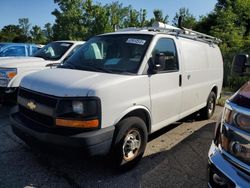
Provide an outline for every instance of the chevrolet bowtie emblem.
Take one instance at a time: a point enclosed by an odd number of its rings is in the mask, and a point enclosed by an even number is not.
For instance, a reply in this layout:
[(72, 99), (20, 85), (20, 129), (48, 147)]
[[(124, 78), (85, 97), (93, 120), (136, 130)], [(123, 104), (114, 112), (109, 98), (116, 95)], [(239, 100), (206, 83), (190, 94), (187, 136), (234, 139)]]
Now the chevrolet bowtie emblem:
[(31, 110), (33, 111), (34, 109), (35, 111), (36, 105), (33, 101), (29, 101), (27, 104), (27, 107)]

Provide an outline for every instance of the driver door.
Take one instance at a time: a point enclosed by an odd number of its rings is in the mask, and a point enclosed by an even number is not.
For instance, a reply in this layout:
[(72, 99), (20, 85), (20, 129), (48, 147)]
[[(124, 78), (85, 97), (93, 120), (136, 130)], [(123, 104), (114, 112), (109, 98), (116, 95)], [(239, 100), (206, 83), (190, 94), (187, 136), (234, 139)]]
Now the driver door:
[[(153, 119), (152, 126), (153, 124), (152, 131), (157, 130), (169, 124), (174, 122), (179, 119), (179, 115), (181, 107), (182, 96), (181, 79), (181, 74), (179, 68), (179, 64), (177, 52), (174, 39), (168, 38), (159, 38), (156, 43), (154, 47), (151, 55), (154, 66), (158, 66), (156, 73), (150, 76), (150, 84), (151, 106), (151, 110)], [(157, 56), (165, 59), (161, 63), (156, 65), (157, 61)]]

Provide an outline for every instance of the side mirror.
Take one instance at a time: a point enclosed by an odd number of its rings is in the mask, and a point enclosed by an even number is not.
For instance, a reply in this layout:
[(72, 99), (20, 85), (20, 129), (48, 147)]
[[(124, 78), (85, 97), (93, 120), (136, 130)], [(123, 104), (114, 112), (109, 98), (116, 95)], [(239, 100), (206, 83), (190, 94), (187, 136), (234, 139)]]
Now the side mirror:
[(157, 53), (154, 58), (154, 64), (153, 68), (155, 73), (157, 73), (157, 72), (165, 69), (165, 67), (166, 57), (164, 53)]
[(249, 67), (250, 67), (250, 64), (248, 64), (248, 57), (250, 57), (246, 54), (239, 54), (235, 56), (234, 57), (232, 65), (232, 73), (234, 74), (241, 75), (241, 76), (246, 74), (246, 68)]
[(54, 68), (60, 65), (62, 63), (50, 63), (45, 66), (46, 67)]

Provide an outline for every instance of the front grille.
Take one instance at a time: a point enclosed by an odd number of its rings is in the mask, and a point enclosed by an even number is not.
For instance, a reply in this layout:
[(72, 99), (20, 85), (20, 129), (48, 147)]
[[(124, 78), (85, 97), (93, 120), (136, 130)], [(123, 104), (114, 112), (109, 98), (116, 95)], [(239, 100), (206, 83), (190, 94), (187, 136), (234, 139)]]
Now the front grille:
[(47, 116), (30, 110), (20, 105), (19, 106), (19, 111), (22, 117), (22, 118), (29, 119), (37, 123), (42, 124), (46, 126), (51, 127), (54, 125), (54, 121), (53, 117)]
[[(44, 133), (49, 133), (67, 136), (69, 136), (84, 132), (90, 130), (85, 130), (80, 128), (76, 128), (62, 127), (55, 126), (54, 113), (50, 113), (53, 114), (53, 115), (46, 115), (42, 113), (39, 113), (29, 109), (26, 105), (21, 105), (21, 103), (18, 104), (19, 108), (19, 112), (21, 120), (23, 121), (25, 126), (33, 130)], [(36, 104), (41, 107), (41, 105), (48, 107), (48, 109), (56, 109), (57, 105), (57, 102), (61, 99), (52, 96), (48, 96), (48, 95), (20, 88), (19, 91), (19, 96), (26, 100), (31, 101), (32, 101)]]
[[(55, 109), (57, 104), (57, 99), (54, 97), (39, 93), (20, 88), (19, 91), (19, 96), (30, 101), (34, 101), (37, 104), (43, 105), (53, 109)], [(29, 109), (26, 107), (20, 104), (19, 103), (19, 107), (20, 115), (21, 115), (23, 119), (27, 119), (45, 126), (49, 127), (53, 127), (54, 125), (54, 117), (52, 116), (50, 116), (40, 113), (34, 111)]]
[(31, 91), (21, 88), (20, 87), (19, 93), (18, 95), (29, 100), (33, 100), (37, 102), (35, 103), (39, 103), (55, 109), (56, 108), (57, 100), (55, 97), (46, 95), (46, 94), (39, 93)]

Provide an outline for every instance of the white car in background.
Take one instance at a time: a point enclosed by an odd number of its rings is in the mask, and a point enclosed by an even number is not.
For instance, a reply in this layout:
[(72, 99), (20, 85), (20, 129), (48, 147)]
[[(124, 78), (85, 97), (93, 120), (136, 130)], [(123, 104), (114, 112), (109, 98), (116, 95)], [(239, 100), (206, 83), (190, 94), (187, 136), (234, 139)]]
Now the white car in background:
[(31, 73), (56, 66), (64, 61), (74, 53), (84, 42), (82, 41), (55, 41), (48, 44), (41, 49), (36, 52), (32, 57), (16, 57), (4, 58), (0, 59), (0, 102), (6, 99), (15, 99), (16, 93), (22, 78), (26, 75)]

